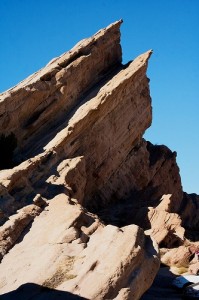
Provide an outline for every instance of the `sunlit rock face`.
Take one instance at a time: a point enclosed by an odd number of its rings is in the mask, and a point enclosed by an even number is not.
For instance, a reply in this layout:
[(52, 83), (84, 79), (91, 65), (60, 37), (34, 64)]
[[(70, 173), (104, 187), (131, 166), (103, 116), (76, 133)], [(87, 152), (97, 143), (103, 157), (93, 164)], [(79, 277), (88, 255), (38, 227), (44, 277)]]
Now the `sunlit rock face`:
[[(146, 75), (148, 62), (152, 51), (148, 51), (127, 64), (123, 66), (120, 42), (120, 26), (123, 21), (118, 21), (103, 29), (90, 38), (82, 40), (68, 52), (53, 60), (45, 67), (23, 81), (13, 88), (0, 95), (0, 169), (0, 292), (7, 297), (14, 297), (19, 294), (25, 299), (45, 299), (50, 292), (51, 300), (60, 297), (91, 299), (139, 299), (152, 283), (160, 265), (158, 243), (165, 263), (171, 265), (176, 264), (169, 257), (180, 247), (198, 247), (195, 234), (198, 228), (198, 199), (196, 195), (187, 195), (183, 193), (175, 152), (170, 151), (166, 146), (153, 145), (143, 139), (143, 134), (152, 123), (152, 110), (148, 79)], [(165, 258), (165, 249), (169, 250)]]

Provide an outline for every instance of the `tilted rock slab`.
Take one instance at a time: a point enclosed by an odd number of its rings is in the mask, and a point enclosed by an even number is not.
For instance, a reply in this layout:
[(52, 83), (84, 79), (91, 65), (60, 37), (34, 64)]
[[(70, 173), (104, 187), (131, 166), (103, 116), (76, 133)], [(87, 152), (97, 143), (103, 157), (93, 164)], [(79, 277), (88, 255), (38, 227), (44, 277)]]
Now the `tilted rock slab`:
[(78, 105), (85, 93), (103, 78), (105, 74), (119, 67), (122, 59), (120, 41), (120, 33), (119, 29), (121, 20), (100, 31), (90, 38), (81, 41), (72, 49), (68, 52), (50, 62), (46, 67), (27, 78), (15, 87), (0, 95), (0, 128), (5, 135), (9, 135), (12, 131), (17, 139), (17, 147), (16, 151), (18, 155), (26, 149), (28, 153), (30, 149), (30, 141), (32, 146), (42, 137), (44, 137), (51, 129), (55, 130), (55, 126), (65, 119), (74, 107)]
[(120, 28), (121, 20), (100, 31), (96, 35), (77, 44), (72, 50), (53, 60), (44, 68), (0, 96), (1, 126), (0, 142), (5, 159), (1, 160), (1, 166), (4, 170), (0, 171), (0, 221), (2, 225), (0, 232), (0, 254), (2, 260), (0, 266), (0, 292), (5, 299), (20, 297), (24, 298), (46, 299), (50, 294), (52, 299), (62, 298), (73, 299), (74, 295), (88, 299), (139, 299), (152, 283), (159, 267), (159, 257), (157, 245), (151, 238), (145, 235), (143, 230), (135, 225), (118, 227), (103, 224), (97, 216), (86, 211), (85, 207), (95, 210), (109, 203), (109, 194), (103, 199), (97, 196), (101, 190), (120, 167), (134, 147), (139, 143), (144, 132), (152, 124), (151, 101), (146, 70), (151, 51), (147, 52), (125, 66), (121, 64)]
[(5, 300), (20, 294), (24, 300), (28, 296), (44, 299), (49, 292), (53, 300), (58, 297), (73, 299), (74, 295), (84, 299), (139, 299), (146, 289), (151, 285), (159, 266), (158, 250), (154, 238), (162, 249), (162, 260), (172, 265), (171, 255), (180, 247), (196, 247), (196, 242), (189, 241), (187, 237), (192, 238), (192, 228), (196, 233), (199, 225), (198, 218), (198, 196), (183, 194), (179, 169), (176, 162), (176, 153), (162, 145), (156, 147), (142, 138), (145, 131), (152, 123), (152, 112), (149, 81), (146, 75), (148, 61), (152, 52), (148, 51), (127, 64), (122, 66), (122, 59), (120, 41), (120, 25), (122, 21), (118, 21), (101, 30), (92, 37), (82, 41), (68, 52), (53, 60), (45, 67), (29, 77), (13, 88), (0, 95), (0, 186), (0, 261), (0, 292), (4, 293)]
[[(6, 200), (1, 202), (0, 206), (1, 210), (7, 214), (14, 212), (14, 208), (18, 209), (26, 203), (32, 201), (35, 195), (39, 193), (47, 198), (53, 197), (49, 185), (53, 184), (51, 180), (52, 176), (60, 176), (59, 171), (59, 166), (63, 160), (73, 158), (79, 156), (83, 156), (85, 161), (85, 167), (86, 181), (85, 188), (81, 190), (84, 205), (91, 206), (99, 206), (101, 201), (93, 201), (93, 199), (100, 190), (121, 165), (129, 153), (137, 144), (146, 129), (150, 126), (152, 118), (151, 109), (151, 100), (149, 92), (148, 81), (146, 75), (147, 63), (152, 51), (150, 51), (137, 58), (127, 66), (120, 65), (116, 75), (105, 75), (102, 80), (87, 93), (86, 97), (78, 99), (74, 110), (65, 113), (65, 118), (59, 126), (52, 129), (51, 127), (38, 139), (34, 140), (34, 147), (30, 140), (28, 146), (29, 152), (24, 154), (26, 147), (23, 141), (19, 142), (20, 148), (15, 149), (17, 154), (20, 150), (25, 160), (26, 155), (32, 156), (16, 167), (7, 171), (0, 172), (0, 179), (3, 186), (0, 192)], [(117, 34), (119, 43), (119, 23), (108, 28), (103, 34), (107, 39), (111, 39), (112, 33)], [(27, 88), (25, 82), (22, 86), (15, 89), (20, 91)], [(72, 190), (75, 194), (79, 187), (73, 184)], [(29, 131), (30, 139), (33, 139), (34, 135)], [(5, 98), (3, 103), (7, 101), (14, 98)], [(23, 114), (24, 106), (22, 106), (20, 115)], [(37, 151), (41, 153), (35, 156), (34, 155)], [(16, 129), (16, 138), (19, 139)], [(114, 58), (116, 54), (111, 51)], [(37, 129), (37, 134), (42, 129)], [(114, 60), (114, 71), (115, 69), (115, 58)], [(77, 61), (71, 63), (73, 66)], [(116, 53), (120, 53), (117, 48)], [(66, 103), (69, 98), (65, 98)], [(44, 110), (42, 115), (46, 115)], [(61, 108), (62, 113), (65, 111)]]

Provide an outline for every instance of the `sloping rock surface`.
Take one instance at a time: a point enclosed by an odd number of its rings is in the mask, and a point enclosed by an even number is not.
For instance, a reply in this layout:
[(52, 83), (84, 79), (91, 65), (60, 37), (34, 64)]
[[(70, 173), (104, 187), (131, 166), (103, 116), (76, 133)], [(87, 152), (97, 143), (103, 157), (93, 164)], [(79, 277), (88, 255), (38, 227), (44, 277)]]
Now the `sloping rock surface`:
[[(85, 206), (92, 212), (112, 201), (108, 193), (97, 197), (98, 193), (109, 183), (111, 178), (124, 162), (132, 148), (138, 144), (145, 130), (151, 123), (151, 102), (146, 74), (147, 62), (152, 52), (147, 52), (124, 67), (121, 63), (121, 55), (119, 21), (100, 31), (91, 38), (82, 41), (70, 51), (49, 63), (46, 67), (22, 82), (17, 86), (1, 95), (0, 108), (2, 112), (1, 119), (1, 141), (6, 159), (1, 161), (0, 181), (1, 197), (0, 206), (1, 210), (0, 249), (1, 256), (0, 273), (0, 290), (4, 297), (28, 297), (45, 299), (47, 293), (56, 299), (58, 293), (65, 292), (66, 297), (80, 296), (89, 299), (138, 299), (152, 283), (159, 266), (158, 250), (157, 245), (151, 238), (145, 235), (142, 229), (135, 225), (119, 227), (104, 224), (96, 215), (86, 211)], [(110, 188), (115, 189), (118, 182), (113, 182)], [(137, 285), (142, 279), (143, 285)]]
[[(171, 266), (188, 267), (198, 246), (197, 230), (199, 225), (198, 216), (198, 196), (183, 193), (175, 154), (165, 146), (155, 146), (143, 139), (144, 132), (151, 125), (152, 119), (151, 99), (149, 89), (149, 80), (146, 75), (148, 62), (152, 51), (148, 51), (125, 65), (121, 64), (120, 27), (122, 21), (118, 21), (103, 29), (90, 38), (83, 40), (68, 52), (53, 60), (45, 67), (29, 77), (13, 88), (0, 95), (0, 226), (0, 289), (3, 299), (47, 299), (66, 299), (139, 299), (152, 283), (159, 268), (159, 252), (157, 243), (161, 249), (162, 262)], [(185, 254), (187, 264), (171, 259), (180, 248)], [(195, 270), (193, 261), (192, 273)]]
[[(143, 230), (135, 225), (130, 225), (125, 227), (119, 228), (112, 225), (105, 226), (93, 215), (88, 213), (78, 204), (71, 204), (71, 200), (63, 193), (49, 201), (48, 205), (38, 217), (37, 216), (31, 226), (27, 228), (28, 232), (23, 233), (17, 243), (2, 260), (0, 267), (0, 285), (1, 293), (9, 296), (9, 292), (18, 288), (24, 286), (28, 283), (33, 283), (37, 286), (45, 287), (44, 291), (32, 289), (28, 295), (34, 299), (46, 299), (46, 289), (71, 292), (71, 294), (80, 295), (88, 299), (133, 299), (138, 299), (153, 281), (155, 275), (159, 264), (157, 244), (156, 246), (149, 237), (145, 236)], [(23, 289), (12, 296), (17, 298), (17, 293), (23, 297)], [(138, 288), (137, 283), (143, 281), (143, 285)]]
[[(49, 206), (36, 218), (31, 227), (20, 243), (15, 246), (3, 260), (1, 264), (1, 270), (4, 270), (1, 277), (1, 291), (4, 293), (19, 287), (27, 282), (31, 282), (49, 288), (56, 288), (63, 291), (69, 291), (89, 299), (124, 299), (117, 295), (123, 293), (128, 288), (128, 294), (133, 294), (136, 300), (153, 280), (159, 261), (155, 257), (157, 253), (152, 243), (151, 239), (144, 236), (143, 230), (134, 225), (118, 228), (112, 225), (104, 226), (92, 215), (85, 212), (80, 205), (71, 205), (67, 196), (62, 194), (49, 201)], [(147, 282), (139, 291), (136, 287), (136, 283), (142, 280)], [(15, 264), (13, 268), (12, 263), (15, 259)]]

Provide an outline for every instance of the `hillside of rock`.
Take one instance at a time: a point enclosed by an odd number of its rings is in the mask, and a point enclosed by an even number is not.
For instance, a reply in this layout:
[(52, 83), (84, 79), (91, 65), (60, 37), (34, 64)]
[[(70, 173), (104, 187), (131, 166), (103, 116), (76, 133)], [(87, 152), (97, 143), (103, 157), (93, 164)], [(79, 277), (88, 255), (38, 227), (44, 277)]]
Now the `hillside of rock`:
[(152, 123), (152, 107), (148, 79), (146, 73), (151, 50), (139, 56), (127, 64), (123, 66), (120, 39), (120, 26), (123, 21), (118, 21), (101, 30), (90, 38), (84, 39), (69, 51), (51, 61), (48, 65), (9, 90), (0, 95), (0, 251), (0, 291), (2, 299), (46, 299), (47, 295), (52, 299), (123, 299), (139, 299), (151, 285), (159, 269), (160, 261), (169, 266), (197, 271), (196, 265), (195, 252), (199, 245), (198, 240), (199, 218), (199, 198), (196, 194), (189, 195), (183, 192), (175, 153), (163, 145), (154, 145), (143, 139), (144, 132)]

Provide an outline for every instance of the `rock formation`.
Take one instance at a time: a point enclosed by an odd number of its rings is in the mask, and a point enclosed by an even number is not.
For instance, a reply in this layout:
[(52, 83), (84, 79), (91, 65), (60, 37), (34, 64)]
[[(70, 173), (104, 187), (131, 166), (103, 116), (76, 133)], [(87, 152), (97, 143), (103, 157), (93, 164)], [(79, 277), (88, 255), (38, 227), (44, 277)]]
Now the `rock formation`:
[[(139, 299), (152, 283), (159, 268), (159, 244), (162, 262), (168, 265), (187, 268), (198, 246), (199, 204), (199, 196), (183, 194), (175, 152), (170, 151), (166, 146), (153, 145), (143, 139), (143, 134), (152, 123), (152, 111), (149, 87), (149, 80), (146, 75), (148, 60), (153, 51), (149, 51), (123, 66), (120, 42), (120, 20), (103, 29), (90, 38), (83, 40), (68, 52), (53, 60), (45, 67), (11, 89), (0, 95), (0, 168), (0, 289), (3, 299), (14, 299), (18, 294), (24, 299), (46, 299), (47, 295), (51, 295), (51, 299), (66, 299)], [(181, 263), (180, 259), (171, 259), (177, 252), (186, 253), (186, 263)]]

